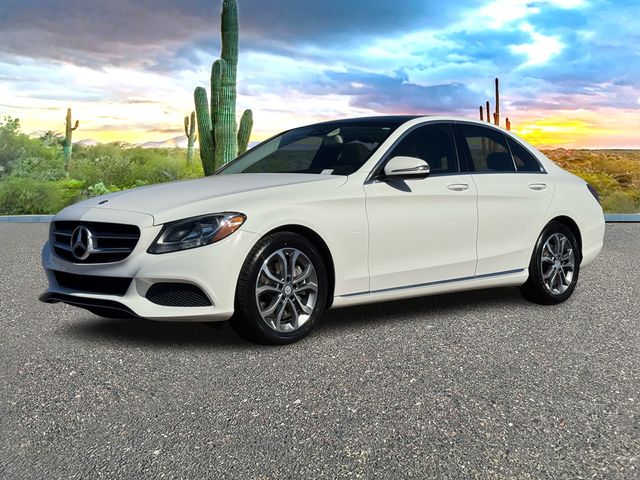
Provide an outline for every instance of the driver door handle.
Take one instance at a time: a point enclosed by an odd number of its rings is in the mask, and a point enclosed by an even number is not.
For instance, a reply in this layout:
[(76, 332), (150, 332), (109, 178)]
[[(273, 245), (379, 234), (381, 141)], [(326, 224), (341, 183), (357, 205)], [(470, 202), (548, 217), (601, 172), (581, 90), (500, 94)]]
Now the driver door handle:
[(469, 189), (469, 185), (465, 183), (454, 183), (456, 184), (451, 184), (447, 185), (447, 188), (452, 191), (464, 191)]
[(547, 188), (547, 185), (544, 183), (533, 183), (529, 184), (529, 186), (530, 189), (539, 191)]

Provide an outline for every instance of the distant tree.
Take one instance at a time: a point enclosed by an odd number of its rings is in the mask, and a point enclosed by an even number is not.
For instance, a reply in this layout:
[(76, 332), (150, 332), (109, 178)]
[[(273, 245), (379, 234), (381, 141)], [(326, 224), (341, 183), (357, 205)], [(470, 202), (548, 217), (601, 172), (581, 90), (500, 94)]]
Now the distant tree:
[(0, 133), (7, 135), (15, 135), (19, 134), (20, 130), (20, 121), (18, 118), (14, 118), (10, 116), (5, 116), (3, 121), (0, 122)]

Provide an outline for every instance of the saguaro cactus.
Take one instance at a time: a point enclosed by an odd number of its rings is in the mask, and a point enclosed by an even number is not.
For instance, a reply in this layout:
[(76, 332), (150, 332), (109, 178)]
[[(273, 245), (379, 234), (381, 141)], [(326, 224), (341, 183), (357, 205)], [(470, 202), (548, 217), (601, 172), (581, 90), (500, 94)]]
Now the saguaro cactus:
[(195, 139), (196, 141), (196, 119), (195, 112), (192, 112), (190, 117), (185, 115), (184, 121), (184, 125), (185, 133), (188, 142), (187, 147), (187, 163), (191, 164), (193, 158)]
[(500, 125), (500, 113), (499, 92), (499, 79), (495, 77), (495, 105), (496, 111), (495, 109), (494, 119), (495, 125)]
[[(495, 112), (491, 113), (489, 101), (486, 101), (486, 121), (489, 123), (493, 122), (496, 125), (500, 125), (500, 102), (499, 79), (495, 77)], [(480, 119), (482, 121), (484, 121), (483, 108), (482, 106), (479, 107)], [(511, 123), (509, 119), (510, 118), (506, 118), (506, 129), (509, 130), (511, 129)]]
[(79, 121), (76, 121), (74, 126), (72, 128), (72, 113), (71, 108), (68, 108), (66, 117), (66, 121), (65, 136), (63, 144), (63, 152), (65, 163), (65, 168), (66, 168), (71, 158), (72, 152), (72, 132), (76, 130), (79, 126)]
[(225, 164), (246, 150), (253, 122), (251, 110), (246, 110), (242, 116), (238, 130), (236, 124), (236, 99), (238, 51), (238, 12), (236, 0), (223, 0), (222, 5), (221, 28), (221, 37), (222, 41), (221, 58), (215, 61), (212, 66), (211, 77), (211, 99), (209, 103), (206, 90), (201, 87), (197, 87), (194, 92), (194, 98), (197, 117), (200, 148), (200, 153), (205, 175), (210, 175), (218, 168)]

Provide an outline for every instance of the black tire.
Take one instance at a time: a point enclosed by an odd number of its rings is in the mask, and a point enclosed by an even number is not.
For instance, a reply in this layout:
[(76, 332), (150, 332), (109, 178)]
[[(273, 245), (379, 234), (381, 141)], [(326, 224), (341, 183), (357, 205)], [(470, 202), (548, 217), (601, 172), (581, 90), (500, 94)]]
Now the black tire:
[[(520, 288), (522, 295), (528, 300), (538, 304), (549, 305), (561, 303), (568, 299), (574, 291), (578, 280), (581, 260), (581, 254), (578, 243), (573, 233), (568, 227), (561, 223), (557, 222), (551, 222), (545, 228), (540, 235), (536, 243), (530, 262), (528, 279)], [(545, 284), (542, 259), (544, 246), (547, 241), (556, 234), (563, 236), (567, 239), (570, 244), (574, 257), (574, 265), (571, 279), (566, 290), (561, 292), (553, 291)], [(547, 271), (552, 271), (552, 266), (550, 263)]]
[[(326, 308), (328, 291), (326, 268), (319, 252), (309, 240), (298, 234), (290, 232), (278, 232), (262, 238), (250, 252), (242, 267), (238, 280), (235, 298), (235, 312), (230, 321), (232, 328), (241, 336), (246, 339), (257, 343), (269, 345), (281, 345), (293, 343), (305, 337), (319, 320)], [(308, 319), (298, 328), (292, 331), (284, 332), (276, 330), (269, 325), (261, 316), (256, 297), (256, 287), (259, 275), (263, 264), (272, 254), (281, 249), (296, 249), (302, 252), (314, 266), (317, 279), (317, 289), (315, 305)]]

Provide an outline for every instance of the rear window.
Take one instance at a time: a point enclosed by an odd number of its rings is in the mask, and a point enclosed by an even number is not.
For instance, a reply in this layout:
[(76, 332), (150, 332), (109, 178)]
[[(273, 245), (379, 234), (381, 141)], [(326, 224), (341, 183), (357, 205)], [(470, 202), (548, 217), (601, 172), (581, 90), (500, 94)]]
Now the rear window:
[(510, 138), (507, 138), (508, 143), (518, 172), (539, 172), (543, 171), (542, 167), (534, 156), (524, 147)]
[(468, 147), (472, 164), (472, 170), (476, 172), (515, 172), (516, 169), (504, 135), (500, 131), (473, 125), (463, 124), (460, 125), (462, 133)]

